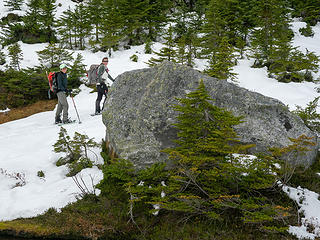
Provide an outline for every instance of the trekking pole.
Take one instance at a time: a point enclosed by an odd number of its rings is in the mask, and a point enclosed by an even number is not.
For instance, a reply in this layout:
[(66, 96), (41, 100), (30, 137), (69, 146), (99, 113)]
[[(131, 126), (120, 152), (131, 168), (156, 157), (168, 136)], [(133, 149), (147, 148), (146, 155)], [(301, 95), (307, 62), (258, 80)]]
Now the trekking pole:
[(70, 94), (71, 97), (73, 102), (74, 107), (76, 111), (76, 112), (79, 122), (80, 125), (81, 123), (77, 109), (72, 95)]
[[(48, 98), (51, 99), (51, 92), (50, 94), (51, 89), (50, 82), (48, 81), (49, 86), (48, 94)], [(49, 80), (48, 75), (48, 73), (46, 70), (46, 74), (47, 80), (48, 80)]]

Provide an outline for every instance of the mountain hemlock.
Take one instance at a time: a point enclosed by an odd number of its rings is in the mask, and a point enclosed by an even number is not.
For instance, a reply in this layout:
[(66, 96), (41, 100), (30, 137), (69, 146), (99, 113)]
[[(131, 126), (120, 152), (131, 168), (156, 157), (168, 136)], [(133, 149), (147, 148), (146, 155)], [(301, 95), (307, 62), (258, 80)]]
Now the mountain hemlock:
[(236, 65), (235, 58), (234, 50), (233, 46), (228, 43), (228, 41), (227, 37), (223, 37), (217, 48), (217, 52), (212, 53), (210, 58), (209, 61), (209, 66), (205, 69), (205, 73), (212, 77), (225, 80), (229, 79), (233, 80), (236, 78), (236, 74), (232, 72), (232, 68)]
[(71, 61), (73, 60), (72, 53), (70, 53), (66, 50), (60, 47), (56, 44), (54, 43), (50, 43), (45, 49), (37, 52), (39, 61), (41, 65), (47, 68), (57, 67), (63, 62)]
[(20, 70), (20, 63), (22, 59), (23, 61), (23, 54), (20, 46), (19, 43), (14, 43), (8, 47), (8, 55), (10, 58), (10, 65), (9, 67), (14, 69), (16, 70)]
[(267, 161), (257, 158), (249, 160), (241, 157), (235, 157), (234, 153), (244, 152), (253, 145), (240, 145), (233, 127), (241, 122), (241, 117), (236, 117), (227, 111), (212, 105), (212, 101), (205, 89), (203, 81), (201, 81), (197, 90), (186, 95), (185, 99), (178, 99), (180, 104), (174, 107), (180, 114), (175, 125), (178, 130), (177, 148), (166, 150), (175, 166), (167, 183), (166, 196), (158, 199), (158, 204), (165, 209), (178, 211), (193, 215), (203, 215), (213, 219), (220, 219), (226, 217), (222, 215), (230, 211), (236, 213), (243, 221), (248, 223), (270, 221), (278, 217), (277, 209), (262, 195), (256, 195), (259, 191), (274, 187), (277, 179), (276, 175), (272, 174), (275, 169), (275, 162)]
[(72, 65), (71, 66), (70, 71), (68, 74), (68, 84), (71, 89), (73, 89), (81, 85), (81, 79), (84, 75), (86, 72), (86, 65), (83, 64), (83, 60), (84, 60), (83, 56), (79, 53), (78, 53)]
[(28, 43), (41, 42), (45, 41), (43, 38), (42, 34), (43, 22), (43, 18), (41, 14), (42, 10), (41, 6), (42, 2), (41, 0), (29, 0), (27, 3), (27, 10), (25, 15), (23, 18), (23, 22), (25, 27), (23, 30), (24, 32), (27, 28), (27, 30), (30, 36), (26, 39), (23, 40)]
[(153, 66), (165, 60), (176, 62), (176, 58), (177, 54), (175, 47), (174, 41), (173, 30), (172, 26), (169, 26), (168, 30), (164, 38), (167, 41), (163, 44), (166, 45), (160, 49), (160, 52), (153, 52), (160, 58), (155, 58), (151, 57), (148, 62), (149, 67), (150, 66)]
[(45, 41), (47, 42), (51, 42), (56, 41), (55, 32), (54, 28), (56, 20), (54, 16), (54, 15), (56, 11), (56, 0), (43, 0), (42, 3), (40, 10), (40, 13), (42, 24), (41, 28), (43, 33), (46, 38)]

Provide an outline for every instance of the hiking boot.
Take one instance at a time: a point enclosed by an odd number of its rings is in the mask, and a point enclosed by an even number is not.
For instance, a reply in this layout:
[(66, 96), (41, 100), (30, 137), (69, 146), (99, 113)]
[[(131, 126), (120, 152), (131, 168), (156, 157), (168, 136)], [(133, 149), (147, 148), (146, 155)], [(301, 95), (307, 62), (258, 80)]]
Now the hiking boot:
[(66, 119), (68, 120), (63, 120), (62, 123), (65, 124), (66, 124), (74, 122), (75, 121), (70, 120), (72, 119)]
[(100, 115), (102, 113), (100, 112), (95, 112), (95, 115)]
[(63, 123), (62, 122), (62, 120), (60, 118), (56, 118), (55, 120), (55, 124)]

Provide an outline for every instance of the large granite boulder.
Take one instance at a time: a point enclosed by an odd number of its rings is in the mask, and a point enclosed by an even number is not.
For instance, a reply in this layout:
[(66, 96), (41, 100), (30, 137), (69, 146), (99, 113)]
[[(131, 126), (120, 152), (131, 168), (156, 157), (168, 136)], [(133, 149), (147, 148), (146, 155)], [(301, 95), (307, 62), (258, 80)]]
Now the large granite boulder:
[[(237, 116), (241, 115), (245, 117), (243, 122), (235, 128), (243, 143), (255, 143), (255, 147), (251, 149), (252, 153), (267, 151), (269, 147), (276, 146), (280, 147), (292, 144), (288, 137), (297, 138), (303, 134), (313, 138), (317, 142), (315, 134), (309, 130), (298, 116), (290, 112), (286, 106), (278, 100), (247, 90), (229, 82), (215, 79), (189, 67), (169, 62), (165, 62), (155, 67), (126, 72), (118, 76), (111, 88), (109, 96), (106, 102), (103, 114), (103, 121), (106, 127), (106, 140), (110, 147), (119, 157), (131, 160), (137, 168), (142, 168), (156, 162), (167, 161), (167, 155), (159, 151), (165, 148), (174, 146), (172, 140), (176, 138), (176, 130), (172, 126), (178, 113), (174, 111), (171, 105), (177, 103), (175, 97), (185, 97), (185, 94), (196, 89), (202, 78), (210, 95), (214, 100), (213, 104), (231, 111)], [(316, 146), (304, 156), (288, 160), (294, 164), (301, 164), (308, 167), (316, 157), (318, 147)]]

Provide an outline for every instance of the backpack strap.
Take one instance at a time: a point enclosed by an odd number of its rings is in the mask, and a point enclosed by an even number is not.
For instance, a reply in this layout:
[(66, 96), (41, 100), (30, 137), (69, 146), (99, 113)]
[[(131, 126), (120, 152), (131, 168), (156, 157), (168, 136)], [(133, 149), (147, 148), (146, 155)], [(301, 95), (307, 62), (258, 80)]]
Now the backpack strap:
[(57, 88), (57, 92), (61, 91), (60, 90), (59, 86), (58, 75), (60, 74), (59, 70), (57, 73), (56, 71), (54, 77), (56, 82)]

